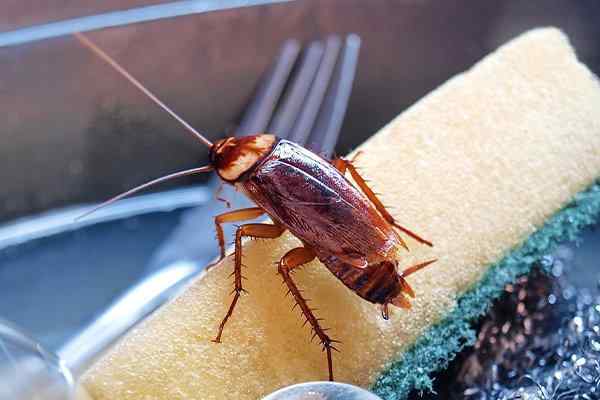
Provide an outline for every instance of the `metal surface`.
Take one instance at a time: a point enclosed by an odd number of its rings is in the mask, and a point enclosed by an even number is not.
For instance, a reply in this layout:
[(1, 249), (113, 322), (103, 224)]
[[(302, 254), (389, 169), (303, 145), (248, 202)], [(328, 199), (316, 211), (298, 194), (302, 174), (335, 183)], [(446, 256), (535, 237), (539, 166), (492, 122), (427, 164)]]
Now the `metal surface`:
[(600, 220), (596, 225), (585, 229), (576, 241), (562, 243), (551, 253), (544, 256), (531, 274), (520, 278), (513, 284), (507, 285), (501, 297), (495, 301), (490, 310), (474, 325), (476, 341), (474, 346), (464, 349), (443, 371), (439, 371), (433, 378), (433, 392), (422, 394), (415, 392), (408, 399), (415, 400), (437, 400), (441, 399), (458, 400), (546, 400), (557, 399), (591, 400), (600, 398), (600, 264), (598, 252), (600, 248)]
[[(174, 295), (190, 277), (196, 275), (204, 264), (183, 249), (175, 234), (167, 244), (176, 248), (174, 259), (161, 263), (144, 279), (119, 298), (87, 327), (61, 347), (57, 356), (43, 350), (41, 344), (29, 339), (31, 346), (27, 349), (17, 351), (16, 347), (3, 346), (5, 340), (26, 337), (14, 329), (12, 337), (0, 338), (0, 347), (8, 359), (0, 364), (0, 377), (15, 383), (6, 387), (12, 399), (33, 399), (37, 392), (48, 392), (48, 398), (67, 398), (72, 390), (72, 374), (79, 376), (94, 361), (96, 357), (126, 331)], [(120, 213), (108, 208), (99, 212), (92, 221), (84, 219), (73, 223), (73, 219), (82, 208), (55, 213), (49, 217), (35, 218), (10, 225), (0, 231), (0, 235), (4, 230), (4, 244), (9, 247), (72, 230), (96, 223), (109, 221), (140, 212), (148, 212), (144, 202), (134, 198), (122, 203)], [(250, 105), (238, 134), (245, 134), (265, 129), (272, 118), (299, 51), (299, 43), (290, 40), (283, 47), (273, 68), (266, 76), (254, 100)], [(193, 214), (193, 231), (185, 230), (185, 235), (197, 237), (212, 229), (213, 207), (200, 208), (203, 215), (197, 220)], [(307, 107), (318, 110), (321, 105), (321, 99), (315, 99), (309, 96), (297, 113), (287, 113), (292, 121)], [(312, 87), (321, 86), (324, 94), (328, 89), (329, 82), (329, 78), (312, 81)], [(328, 63), (335, 65), (338, 48), (335, 53), (326, 52)], [(305, 79), (312, 78), (302, 72), (303, 68), (315, 69), (305, 62), (297, 73)], [(348, 99), (346, 95), (339, 98), (344, 109)], [(234, 203), (245, 201), (238, 195), (230, 193), (235, 196)], [(33, 369), (29, 367), (30, 359), (38, 360)], [(161, 199), (165, 193), (145, 196)], [(35, 357), (35, 351), (44, 352), (45, 357)], [(13, 355), (20, 355), (23, 360), (13, 361)], [(182, 225), (187, 228), (185, 217)], [(158, 204), (150, 208), (155, 211)], [(44, 361), (53, 362), (45, 366)], [(181, 231), (181, 225), (176, 233)], [(54, 364), (61, 368), (54, 368)]]
[(263, 398), (263, 400), (382, 400), (378, 396), (366, 390), (349, 384), (333, 382), (309, 382), (305, 383), (292, 385), (277, 391)]
[(72, 338), (57, 352), (60, 357), (75, 376), (78, 376), (88, 368), (99, 355), (127, 331), (175, 295), (191, 277), (197, 275), (199, 268), (198, 264), (182, 261), (150, 275), (134, 286), (118, 299), (87, 327)]
[[(192, 125), (211, 133), (211, 140), (232, 129), (237, 114), (243, 110), (261, 76), (287, 38), (296, 38), (303, 43), (332, 34), (358, 33), (365, 44), (342, 129), (344, 134), (337, 146), (338, 154), (345, 154), (425, 94), (475, 62), (505, 41), (532, 27), (554, 25), (566, 31), (582, 60), (596, 72), (600, 72), (599, 23), (600, 3), (596, 1), (549, 0), (480, 2), (461, 0), (440, 1), (356, 0), (304, 0), (286, 3), (169, 18), (88, 33), (98, 43)], [(0, 195), (0, 221), (79, 202), (97, 201), (156, 176), (197, 165), (205, 160), (205, 152), (184, 135), (176, 124), (154, 107), (68, 36), (0, 48), (0, 101), (4, 116), (0, 134), (0, 181), (4, 187)], [(143, 0), (108, 0), (100, 3), (92, 0), (39, 1), (25, 0), (2, 6), (0, 25), (16, 29), (15, 20), (27, 24), (75, 17), (73, 9), (83, 10), (80, 15), (91, 15), (99, 7), (104, 11), (141, 6)], [(184, 185), (199, 181), (192, 178), (173, 184)]]
[(0, 400), (67, 400), (71, 398), (73, 393), (73, 378), (63, 362), (55, 355), (45, 350), (39, 343), (22, 332), (19, 328), (8, 322), (0, 319), (0, 382)]
[(290, 0), (185, 0), (161, 4), (145, 6), (119, 11), (110, 12), (44, 24), (0, 33), (0, 47), (18, 45), (33, 41), (42, 40), (74, 33), (128, 25), (136, 23), (152, 21), (186, 15), (191, 15), (215, 11), (219, 11), (243, 7), (263, 5), (285, 2)]
[[(307, 0), (281, 4), (169, 18), (94, 32), (89, 35), (195, 126), (211, 132), (214, 139), (233, 125), (234, 115), (243, 108), (265, 69), (287, 37), (305, 42), (334, 33), (358, 32), (366, 45), (359, 64), (338, 150), (343, 155), (419, 98), (455, 74), (462, 71), (503, 42), (532, 27), (552, 25), (565, 30), (583, 62), (598, 74), (600, 70), (599, 24), (600, 2), (594, 1), (549, 0), (481, 2), (451, 0), (447, 2), (383, 0), (368, 4), (361, 0)], [(6, 221), (67, 205), (96, 201), (166, 172), (194, 166), (205, 160), (204, 150), (193, 145), (179, 127), (147, 102), (67, 36), (0, 48), (0, 101), (4, 117), (0, 133), (0, 221)], [(150, 258), (150, 269), (167, 266), (179, 258), (175, 255), (196, 256), (215, 249), (211, 235), (180, 241), (160, 224), (145, 224), (139, 217), (113, 220), (121, 221), (118, 228), (96, 224), (86, 226), (98, 231), (91, 236), (84, 226), (66, 225), (71, 234), (56, 234), (65, 228), (60, 222), (45, 225), (54, 215), (44, 222), (29, 218), (18, 222), (28, 236), (21, 237), (13, 231), (0, 230), (4, 244), (0, 258), (0, 280), (12, 288), (3, 292), (2, 305), (26, 319), (34, 315), (46, 318), (29, 321), (37, 331), (56, 339), (47, 322), (53, 318), (71, 318), (70, 327), (89, 320), (60, 308), (61, 303), (77, 298), (83, 311), (85, 300), (118, 293), (136, 279)], [(147, 5), (160, 0), (74, 0), (41, 2), (24, 0), (3, 5), (0, 17), (0, 31), (14, 30), (42, 23)], [(165, 238), (174, 258), (165, 263), (156, 247)], [(314, 128), (340, 125), (339, 121), (322, 122), (319, 115)], [(193, 233), (194, 217), (190, 212), (182, 221)], [(29, 299), (44, 298), (43, 304), (32, 305)], [(194, 203), (192, 191), (184, 202)], [(164, 230), (151, 238), (148, 231)], [(180, 184), (199, 183), (192, 178)], [(327, 94), (322, 110), (329, 107)], [(106, 306), (97, 299), (96, 309)], [(195, 204), (204, 202), (204, 192)], [(60, 236), (60, 246), (51, 240)], [(337, 89), (344, 92), (341, 79)], [(168, 218), (179, 219), (179, 212)]]

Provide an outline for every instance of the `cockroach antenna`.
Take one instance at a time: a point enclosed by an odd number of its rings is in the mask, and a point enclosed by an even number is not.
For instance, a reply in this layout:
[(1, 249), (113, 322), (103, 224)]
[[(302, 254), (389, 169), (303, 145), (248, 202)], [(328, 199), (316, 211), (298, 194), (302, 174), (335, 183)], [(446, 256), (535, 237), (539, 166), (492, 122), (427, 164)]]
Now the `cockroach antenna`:
[(152, 180), (129, 190), (113, 197), (95, 207), (81, 215), (75, 218), (75, 222), (113, 203), (133, 194), (152, 186), (175, 178), (212, 171), (214, 168), (210, 165), (206, 166), (190, 169), (177, 172)]
[[(168, 113), (181, 124), (201, 142), (211, 149), (214, 144), (196, 130), (161, 101), (149, 90), (113, 59), (84, 35), (81, 33), (77, 32), (73, 34), (78, 40), (82, 44), (106, 62), (160, 107)], [(212, 165), (205, 166), (181, 171), (164, 176), (145, 183), (111, 198), (74, 219), (77, 221), (115, 202), (149, 187), (169, 180), (185, 176), (208, 172), (214, 169)]]
[(210, 148), (213, 146), (213, 143), (195, 129), (161, 101), (149, 90), (106, 53), (80, 32), (77, 32), (73, 34), (79, 41), (82, 44), (93, 52), (106, 62), (160, 107), (168, 113), (181, 124), (200, 141)]

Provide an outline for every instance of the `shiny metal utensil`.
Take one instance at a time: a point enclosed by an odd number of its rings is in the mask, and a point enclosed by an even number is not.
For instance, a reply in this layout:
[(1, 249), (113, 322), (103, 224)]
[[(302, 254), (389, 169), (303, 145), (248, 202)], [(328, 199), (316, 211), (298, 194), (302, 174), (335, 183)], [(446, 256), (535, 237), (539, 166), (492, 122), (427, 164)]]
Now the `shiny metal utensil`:
[(73, 398), (75, 391), (75, 381), (96, 357), (134, 324), (142, 319), (174, 295), (197, 270), (196, 266), (183, 262), (168, 269), (159, 271), (143, 280), (128, 291), (111, 305), (105, 313), (86, 329), (70, 341), (55, 354), (47, 350), (38, 342), (14, 324), (0, 319), (0, 400), (67, 400)]
[(71, 34), (75, 32), (85, 32), (93, 30), (122, 26), (168, 18), (245, 7), (264, 5), (285, 2), (291, 0), (229, 0), (225, 2), (220, 0), (180, 0), (161, 4), (141, 6), (125, 10), (113, 11), (94, 15), (68, 19), (0, 33), (0, 47), (14, 45)]
[(37, 342), (13, 324), (0, 319), (0, 400), (64, 400), (72, 398), (75, 390), (73, 377), (63, 361), (57, 356), (46, 350)]
[(178, 293), (191, 278), (197, 274), (198, 266), (193, 263), (181, 261), (180, 263), (173, 264), (170, 268), (158, 271), (148, 276), (127, 291), (110, 305), (105, 311), (88, 326), (71, 339), (56, 352), (77, 379), (96, 359), (99, 355), (136, 324)]
[(307, 382), (286, 387), (276, 391), (263, 398), (263, 400), (381, 400), (381, 398), (366, 390), (353, 385), (335, 382)]

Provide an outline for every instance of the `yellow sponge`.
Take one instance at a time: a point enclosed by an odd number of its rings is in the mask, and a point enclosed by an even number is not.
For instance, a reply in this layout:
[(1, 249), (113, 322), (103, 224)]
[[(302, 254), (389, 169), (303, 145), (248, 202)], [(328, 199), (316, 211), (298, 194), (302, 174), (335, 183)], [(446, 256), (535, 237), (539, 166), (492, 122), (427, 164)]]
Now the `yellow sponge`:
[[(412, 251), (400, 262), (401, 266), (436, 257), (439, 263), (408, 278), (418, 296), (411, 311), (393, 309), (390, 321), (383, 320), (375, 306), (366, 302), (347, 289), (318, 262), (312, 262), (294, 275), (335, 339), (341, 340), (340, 353), (334, 353), (334, 371), (338, 380), (369, 387), (390, 362), (397, 359), (420, 335), (452, 310), (457, 298), (479, 281), (488, 268), (540, 227), (546, 220), (600, 176), (600, 86), (594, 76), (578, 62), (565, 37), (556, 29), (541, 29), (527, 33), (504, 46), (465, 73), (455, 77), (414, 105), (361, 147), (363, 153), (356, 162), (401, 223), (434, 242), (433, 250), (406, 239)], [(287, 251), (299, 243), (288, 233), (278, 240), (249, 242), (244, 245), (248, 295), (243, 297), (224, 333), (222, 345), (210, 342), (230, 302), (232, 262), (230, 258), (208, 271), (175, 300), (163, 307), (119, 342), (82, 379), (94, 400), (175, 399), (256, 399), (284, 385), (328, 378), (325, 357), (317, 343), (310, 344), (309, 327), (304, 328), (297, 309), (292, 312), (292, 303), (273, 264)]]

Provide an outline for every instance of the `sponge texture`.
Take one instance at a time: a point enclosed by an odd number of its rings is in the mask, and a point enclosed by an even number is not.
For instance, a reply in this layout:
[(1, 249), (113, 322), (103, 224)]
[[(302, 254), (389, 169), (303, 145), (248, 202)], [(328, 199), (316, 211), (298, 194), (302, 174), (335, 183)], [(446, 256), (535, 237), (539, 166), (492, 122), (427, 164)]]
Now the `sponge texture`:
[[(386, 126), (363, 146), (357, 164), (399, 221), (436, 244), (431, 250), (407, 239), (412, 250), (400, 261), (403, 266), (437, 256), (439, 263), (408, 278), (418, 296), (411, 311), (394, 310), (390, 321), (384, 321), (375, 307), (349, 291), (318, 262), (312, 262), (294, 275), (334, 338), (342, 340), (341, 353), (334, 356), (336, 379), (364, 386), (372, 386), (387, 398), (400, 398), (413, 386), (426, 387), (426, 373), (444, 364), (450, 355), (473, 338), (466, 321), (480, 313), (503, 284), (526, 270), (536, 255), (565, 233), (571, 235), (598, 211), (598, 188), (580, 195), (576, 208), (556, 214), (592, 185), (600, 175), (600, 86), (594, 76), (578, 62), (565, 37), (555, 29), (541, 29), (523, 35), (482, 60), (469, 71), (448, 81)], [(256, 399), (281, 386), (304, 381), (327, 379), (326, 360), (318, 345), (309, 343), (310, 335), (286, 294), (273, 264), (299, 241), (288, 234), (277, 240), (247, 242), (244, 247), (248, 295), (242, 298), (219, 346), (210, 342), (230, 302), (232, 259), (228, 259), (208, 271), (176, 299), (162, 308), (118, 343), (85, 376), (82, 380), (94, 399)]]

